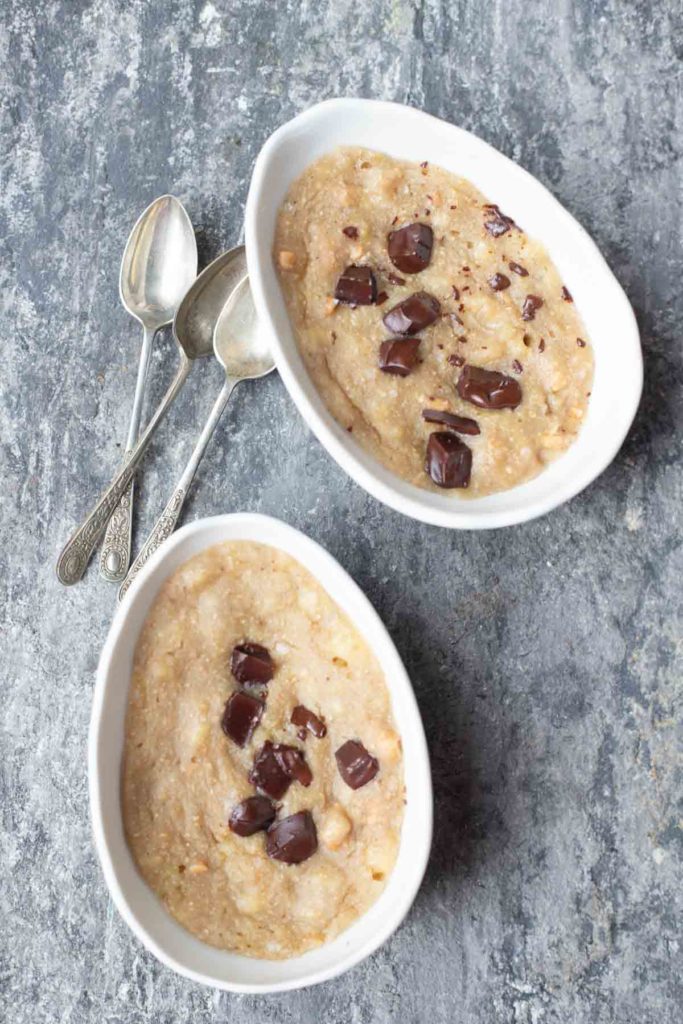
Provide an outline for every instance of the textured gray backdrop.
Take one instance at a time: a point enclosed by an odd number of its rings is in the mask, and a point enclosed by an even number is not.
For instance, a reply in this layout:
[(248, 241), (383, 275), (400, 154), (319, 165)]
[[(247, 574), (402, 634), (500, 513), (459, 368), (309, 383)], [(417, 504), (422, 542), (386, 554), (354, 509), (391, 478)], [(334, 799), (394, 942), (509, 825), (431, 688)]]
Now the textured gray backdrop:
[[(53, 1022), (280, 1022), (478, 1024), (675, 1024), (683, 1013), (681, 946), (681, 764), (675, 744), (681, 697), (681, 464), (676, 436), (681, 419), (681, 6), (674, 0), (555, 0), (306, 2), (1, 0), (0, 7), (0, 311), (4, 357), (0, 383), (2, 655), (2, 817), (0, 1015), (14, 1024)], [(414, 908), (398, 934), (371, 959), (334, 983), (288, 995), (260, 999), (220, 995), (175, 977), (142, 949), (111, 907), (89, 835), (85, 751), (93, 676), (115, 597), (93, 570), (82, 585), (63, 591), (52, 573), (57, 550), (119, 462), (132, 393), (139, 332), (117, 301), (121, 248), (136, 216), (155, 195), (171, 190), (184, 200), (198, 229), (202, 263), (237, 241), (252, 162), (272, 129), (317, 99), (344, 94), (396, 99), (425, 109), (478, 133), (539, 177), (595, 236), (637, 310), (646, 358), (645, 396), (635, 427), (614, 464), (581, 497), (536, 523), (487, 534), (450, 533), (411, 522), (375, 502), (347, 479), (310, 435), (277, 377), (238, 394), (204, 462), (185, 518), (238, 509), (274, 513), (320, 540), (365, 588), (395, 639), (414, 681), (433, 757), (436, 826), (432, 860)], [(144, 464), (137, 538), (165, 501), (220, 379), (215, 366), (199, 367)], [(172, 374), (174, 355), (168, 339), (156, 351), (151, 402)]]

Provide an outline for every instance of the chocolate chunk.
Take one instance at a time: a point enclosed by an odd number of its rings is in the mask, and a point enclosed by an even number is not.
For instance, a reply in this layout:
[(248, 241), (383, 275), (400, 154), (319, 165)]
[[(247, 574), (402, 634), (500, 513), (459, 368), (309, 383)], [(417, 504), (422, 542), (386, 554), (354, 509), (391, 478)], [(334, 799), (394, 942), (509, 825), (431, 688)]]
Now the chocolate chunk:
[(471, 450), (453, 433), (442, 431), (431, 434), (427, 447), (425, 466), (425, 470), (434, 482), (439, 486), (445, 488), (467, 488), (470, 480), (472, 457)]
[(562, 297), (565, 301), (569, 302), (573, 302), (573, 298), (571, 294), (567, 288), (563, 286), (561, 291)]
[(269, 857), (290, 865), (298, 864), (306, 860), (316, 852), (318, 844), (316, 827), (310, 811), (301, 811), (274, 823), (269, 829), (266, 836), (266, 852)]
[(379, 355), (379, 368), (384, 372), (406, 377), (413, 369), (417, 361), (420, 339), (398, 338), (384, 341), (380, 346)]
[(538, 349), (538, 350), (541, 354), (545, 349), (545, 342), (544, 338), (541, 338), (539, 342)]
[(480, 434), (480, 429), (476, 420), (469, 418), (460, 416), (449, 412), (433, 409), (422, 409), (422, 417), (425, 421), (429, 422), (442, 424), (449, 427), (457, 433), (474, 436)]
[(309, 732), (317, 738), (323, 738), (326, 734), (327, 730), (324, 721), (309, 709), (302, 705), (297, 705), (293, 710), (291, 716), (291, 722), (295, 725)]
[(511, 260), (508, 264), (510, 270), (519, 276), (524, 277), (528, 276), (528, 270), (519, 264)]
[(457, 383), (457, 390), (460, 397), (481, 408), (495, 410), (506, 408), (516, 408), (522, 400), (522, 392), (519, 383), (512, 378), (498, 371), (493, 371), (478, 367), (467, 365), (461, 373)]
[(276, 810), (274, 805), (267, 797), (256, 795), (246, 799), (234, 807), (229, 819), (229, 827), (232, 832), (242, 837), (247, 837), (268, 828), (275, 818)]
[(389, 297), (387, 292), (383, 290), (377, 296), (376, 305), (382, 305), (387, 301)]
[(523, 372), (523, 367), (521, 363), (517, 358), (512, 361), (512, 367), (515, 372), (519, 374)]
[(249, 774), (249, 781), (257, 788), (273, 800), (280, 800), (286, 792), (291, 782), (291, 777), (284, 770), (275, 753), (275, 747), (270, 741), (266, 741), (254, 760), (253, 766)]
[(248, 642), (235, 646), (232, 652), (231, 661), (231, 671), (234, 677), (242, 684), (266, 684), (272, 679), (274, 672), (273, 662), (268, 650), (260, 644)]
[(452, 365), (459, 367), (463, 366), (465, 362), (465, 358), (457, 354), (452, 354), (447, 357), (447, 362)]
[(359, 235), (357, 227), (353, 226), (348, 226), (342, 229), (344, 235), (351, 239), (357, 239)]
[(586, 341), (579, 337), (577, 337), (577, 345), (582, 348), (587, 346), (586, 345)]
[(306, 788), (311, 784), (313, 777), (311, 770), (307, 763), (303, 752), (297, 748), (283, 744), (279, 744), (272, 747), (275, 757), (285, 774), (291, 779), (298, 782)]
[(509, 278), (505, 275), (501, 273), (496, 273), (487, 280), (491, 288), (495, 291), (500, 291), (509, 288), (511, 283)]
[(408, 297), (392, 308), (383, 318), (383, 323), (390, 332), (400, 335), (414, 335), (432, 324), (439, 317), (441, 310), (440, 304), (436, 298), (424, 292), (417, 292)]
[(401, 271), (408, 274), (415, 274), (420, 272), (428, 266), (431, 258), (433, 243), (433, 231), (429, 225), (418, 223), (413, 223), (398, 230), (389, 233), (387, 247), (389, 256), (393, 264)]
[(224, 733), (240, 747), (244, 747), (250, 739), (262, 716), (264, 708), (264, 703), (256, 697), (242, 691), (234, 692), (226, 703), (222, 718), (221, 725)]
[(375, 776), (379, 769), (379, 761), (371, 755), (359, 740), (348, 740), (335, 752), (335, 756), (339, 772), (344, 782), (351, 788), (355, 790), (360, 788), (370, 782)]
[(455, 301), (458, 301), (460, 297), (460, 292), (457, 286), (453, 285), (451, 290), (452, 292), (452, 296)]
[(404, 278), (402, 278), (392, 272), (387, 274), (387, 279), (392, 283), (398, 286), (404, 285), (406, 283)]
[(484, 207), (486, 218), (484, 224), (485, 229), (494, 237), (498, 237), (509, 231), (511, 227), (516, 226), (514, 221), (509, 217), (501, 212), (498, 206), (494, 204), (486, 204)]
[(334, 297), (340, 302), (354, 306), (374, 304), (377, 296), (377, 288), (375, 276), (370, 267), (351, 265), (346, 268), (338, 280), (335, 288)]
[(531, 321), (535, 319), (536, 311), (542, 307), (544, 303), (542, 298), (534, 294), (530, 294), (525, 297), (522, 309), (522, 319), (526, 321)]

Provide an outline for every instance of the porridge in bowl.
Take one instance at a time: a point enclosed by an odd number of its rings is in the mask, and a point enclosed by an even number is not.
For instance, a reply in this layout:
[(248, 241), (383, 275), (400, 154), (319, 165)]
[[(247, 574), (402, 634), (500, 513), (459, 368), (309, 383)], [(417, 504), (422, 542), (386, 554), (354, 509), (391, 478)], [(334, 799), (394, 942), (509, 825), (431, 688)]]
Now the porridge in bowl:
[(445, 488), (477, 497), (501, 491), (531, 479), (575, 440), (586, 412), (593, 376), (593, 352), (571, 297), (546, 251), (470, 183), (436, 166), (403, 162), (369, 150), (342, 147), (318, 159), (292, 185), (278, 213), (274, 257), (293, 329), (304, 362), (328, 410), (362, 447), (408, 483), (434, 490)]
[(296, 956), (334, 938), (370, 907), (383, 890), (398, 853), (404, 804), (402, 751), (382, 670), (366, 642), (313, 576), (292, 557), (272, 547), (244, 540), (215, 545), (188, 561), (163, 586), (146, 619), (136, 649), (127, 715), (122, 793), (124, 827), (128, 844), (142, 876), (176, 919), (196, 937), (213, 946), (254, 957), (281, 959)]

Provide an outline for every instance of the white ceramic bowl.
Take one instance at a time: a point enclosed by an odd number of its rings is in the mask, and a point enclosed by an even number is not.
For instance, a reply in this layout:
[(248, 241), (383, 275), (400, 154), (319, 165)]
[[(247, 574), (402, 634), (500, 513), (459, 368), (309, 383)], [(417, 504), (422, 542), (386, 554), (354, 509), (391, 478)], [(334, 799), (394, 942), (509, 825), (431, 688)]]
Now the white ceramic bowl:
[[(597, 477), (617, 454), (636, 412), (642, 388), (642, 358), (636, 321), (626, 296), (588, 233), (534, 177), (476, 136), (410, 107), (360, 99), (335, 99), (314, 106), (279, 128), (266, 142), (255, 164), (246, 209), (246, 242), (249, 276), (258, 314), (270, 332), (278, 369), (302, 415), (327, 450), (355, 481), (382, 502), (415, 519), (440, 526), (468, 529), (494, 528), (526, 521), (545, 513), (577, 494)], [(428, 492), (402, 481), (360, 448), (327, 410), (308, 375), (297, 348), (273, 264), (272, 251), (277, 211), (291, 183), (314, 159), (340, 145), (364, 146), (405, 160), (427, 160), (469, 180), (547, 248), (574, 300), (595, 350), (595, 378), (587, 415), (581, 433), (571, 448), (533, 480), (505, 492), (477, 499)]]
[[(422, 879), (430, 851), (432, 828), (432, 795), (428, 754), (420, 715), (408, 676), (392, 641), (370, 602), (334, 558), (312, 540), (276, 519), (254, 514), (234, 514), (201, 520), (185, 526), (163, 545), (141, 572), (116, 614), (100, 659), (94, 696), (89, 742), (89, 777), (91, 812), (96, 846), (112, 898), (127, 924), (148, 949), (164, 964), (196, 981), (229, 991), (263, 993), (292, 989), (324, 981), (347, 970), (374, 951), (396, 929), (411, 906)], [(120, 799), (121, 771), (125, 715), (134, 650), (144, 619), (163, 581), (184, 562), (207, 547), (226, 540), (254, 540), (284, 550), (305, 566), (349, 617), (379, 659), (390, 693), (394, 717), (403, 742), (406, 802), (398, 859), (384, 891), (369, 911), (332, 942), (302, 956), (283, 961), (258, 960), (218, 950), (200, 942), (173, 920), (137, 871), (124, 837)]]

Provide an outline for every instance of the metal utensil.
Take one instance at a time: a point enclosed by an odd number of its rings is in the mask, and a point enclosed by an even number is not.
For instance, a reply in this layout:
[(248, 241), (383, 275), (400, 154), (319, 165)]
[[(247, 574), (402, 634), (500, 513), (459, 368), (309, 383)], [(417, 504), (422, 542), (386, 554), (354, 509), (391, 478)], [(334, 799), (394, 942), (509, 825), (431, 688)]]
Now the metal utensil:
[(59, 556), (56, 568), (58, 578), (64, 585), (72, 585), (82, 578), (93, 551), (122, 495), (126, 490), (146, 449), (158, 426), (185, 382), (194, 360), (211, 354), (214, 327), (227, 298), (246, 272), (243, 246), (239, 246), (221, 255), (201, 272), (179, 306), (173, 321), (173, 331), (180, 353), (181, 361), (177, 374), (126, 462), (80, 527), (74, 532)]
[(248, 278), (244, 277), (229, 297), (216, 323), (213, 338), (214, 353), (225, 370), (225, 382), (204, 426), (196, 446), (169, 501), (132, 566), (119, 591), (119, 600), (123, 597), (141, 568), (175, 528), (188, 491), (204, 452), (234, 389), (241, 381), (259, 378), (271, 372), (275, 366), (265, 333), (259, 324), (250, 290)]
[[(181, 300), (196, 277), (198, 260), (196, 240), (190, 219), (181, 202), (172, 195), (164, 195), (151, 203), (136, 222), (127, 241), (120, 270), (119, 287), (121, 301), (126, 309), (143, 326), (143, 339), (139, 362), (133, 406), (126, 443), (126, 461), (138, 438), (144, 391), (154, 336), (161, 327), (171, 323)], [(124, 578), (130, 561), (134, 486), (132, 478), (108, 524), (100, 559), (100, 574), (109, 581), (118, 582)]]

